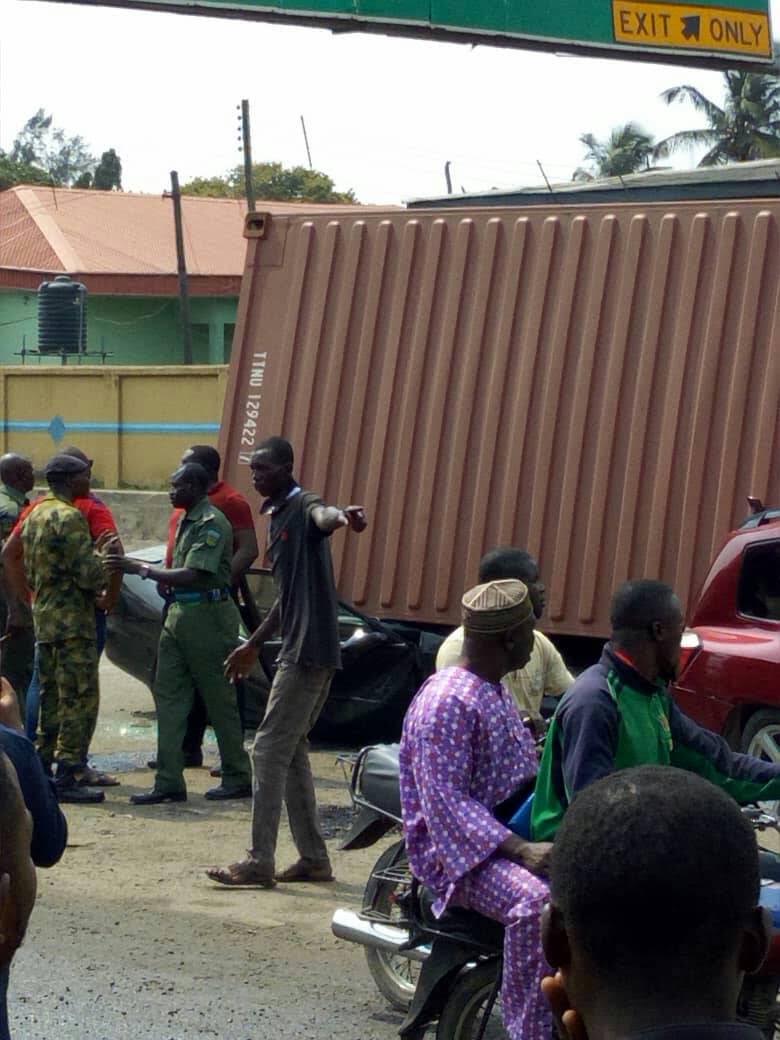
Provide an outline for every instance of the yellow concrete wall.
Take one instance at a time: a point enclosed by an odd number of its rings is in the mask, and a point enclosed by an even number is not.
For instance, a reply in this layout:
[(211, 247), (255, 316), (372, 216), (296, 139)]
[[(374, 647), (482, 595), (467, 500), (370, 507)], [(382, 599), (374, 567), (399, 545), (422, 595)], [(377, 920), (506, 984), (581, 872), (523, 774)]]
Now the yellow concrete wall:
[(12, 451), (31, 456), (37, 471), (60, 449), (74, 443), (94, 459), (95, 486), (110, 487), (164, 488), (185, 447), (194, 443), (217, 444), (228, 366), (203, 366), (90, 366), (51, 368), (0, 366), (0, 413), (3, 417), (0, 446), (3, 452)]

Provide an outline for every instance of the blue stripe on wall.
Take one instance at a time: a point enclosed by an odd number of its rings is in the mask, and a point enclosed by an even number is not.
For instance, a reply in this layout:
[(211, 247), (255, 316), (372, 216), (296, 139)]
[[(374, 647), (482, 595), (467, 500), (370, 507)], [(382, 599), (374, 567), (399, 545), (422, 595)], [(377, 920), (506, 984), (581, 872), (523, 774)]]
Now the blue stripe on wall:
[[(141, 423), (68, 422), (64, 424), (66, 431), (109, 433), (141, 433), (164, 434), (193, 433), (217, 433), (220, 427), (218, 423)], [(51, 421), (41, 421), (7, 420), (3, 423), (5, 431), (51, 432)]]

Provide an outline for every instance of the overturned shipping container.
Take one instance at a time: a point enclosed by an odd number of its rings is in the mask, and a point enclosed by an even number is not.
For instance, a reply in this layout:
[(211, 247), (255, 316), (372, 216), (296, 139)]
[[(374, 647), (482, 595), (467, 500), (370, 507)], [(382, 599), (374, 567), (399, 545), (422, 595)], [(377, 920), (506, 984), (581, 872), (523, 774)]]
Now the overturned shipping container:
[(461, 591), (476, 581), (478, 559), (485, 549), (503, 543), (526, 547), (538, 556), (548, 588), (546, 631), (582, 635), (605, 635), (613, 588), (628, 577), (659, 577), (675, 586), (686, 603), (694, 594), (722, 537), (745, 513), (748, 493), (780, 505), (780, 305), (780, 200), (729, 200), (674, 204), (395, 211), (247, 218), (248, 252), (220, 443), (229, 480), (252, 495), (247, 462), (262, 438), (279, 432), (294, 443), (301, 480), (333, 503), (366, 505), (371, 526), (364, 536), (335, 535), (334, 552), (341, 593), (369, 613), (430, 624), (457, 624)]

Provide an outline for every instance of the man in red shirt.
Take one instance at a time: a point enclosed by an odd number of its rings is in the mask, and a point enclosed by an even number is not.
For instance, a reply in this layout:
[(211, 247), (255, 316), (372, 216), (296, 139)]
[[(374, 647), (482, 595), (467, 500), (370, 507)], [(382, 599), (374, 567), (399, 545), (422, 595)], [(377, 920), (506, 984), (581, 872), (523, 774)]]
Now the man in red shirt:
[[(181, 464), (198, 463), (208, 472), (210, 483), (207, 494), (210, 502), (224, 514), (233, 528), (233, 554), (231, 566), (231, 581), (232, 595), (250, 632), (256, 627), (256, 620), (247, 617), (240, 595), (246, 574), (259, 552), (251, 506), (243, 495), (220, 478), (221, 457), (216, 449), (207, 445), (194, 445), (187, 449), (181, 457)], [(203, 764), (202, 743), (208, 720), (206, 706), (197, 690), (183, 743), (185, 767), (196, 768)], [(171, 567), (176, 534), (184, 510), (174, 509), (169, 521), (165, 568)], [(243, 685), (236, 683), (239, 714), (243, 725), (244, 719)], [(151, 769), (157, 765), (154, 759), (148, 763)]]

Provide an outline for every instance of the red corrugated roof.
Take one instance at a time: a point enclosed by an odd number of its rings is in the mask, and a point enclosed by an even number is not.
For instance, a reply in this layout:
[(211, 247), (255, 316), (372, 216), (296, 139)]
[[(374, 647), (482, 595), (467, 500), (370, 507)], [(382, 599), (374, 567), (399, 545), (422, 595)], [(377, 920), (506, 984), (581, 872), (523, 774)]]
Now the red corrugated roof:
[[(144, 286), (157, 276), (168, 286), (177, 269), (172, 204), (171, 199), (155, 195), (18, 185), (0, 194), (0, 285), (19, 285), (21, 272), (30, 272), (32, 285), (42, 274), (66, 272), (93, 281), (95, 291), (129, 291), (130, 276), (143, 276)], [(246, 243), (242, 233), (247, 204), (242, 200), (184, 197), (182, 203), (187, 270), (195, 278), (220, 278), (231, 293), (236, 291), (236, 281), (243, 274)], [(355, 211), (355, 206), (258, 202), (257, 208), (275, 214)]]

